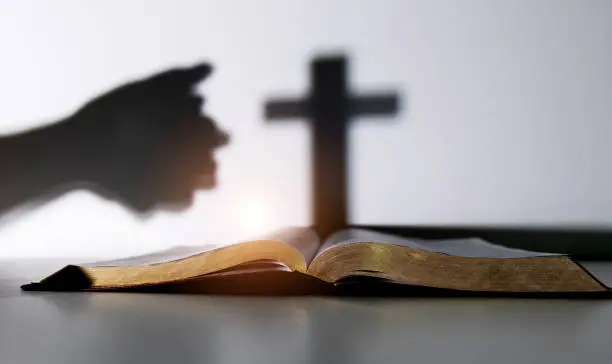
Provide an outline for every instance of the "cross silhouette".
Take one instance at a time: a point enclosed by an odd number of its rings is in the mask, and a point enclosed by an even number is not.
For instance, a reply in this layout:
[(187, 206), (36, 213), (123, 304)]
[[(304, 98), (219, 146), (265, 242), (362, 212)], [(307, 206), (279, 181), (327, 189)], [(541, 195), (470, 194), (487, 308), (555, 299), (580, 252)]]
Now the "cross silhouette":
[(311, 140), (312, 186), (312, 224), (323, 237), (336, 230), (347, 226), (348, 205), (347, 190), (347, 167), (348, 129), (351, 118), (357, 116), (395, 114), (398, 109), (398, 96), (394, 93), (351, 97), (347, 83), (347, 59), (341, 56), (315, 58), (311, 64), (311, 88), (308, 97), (302, 100), (280, 99), (268, 101), (265, 106), (265, 113), (268, 120), (306, 117), (310, 119), (313, 136)]

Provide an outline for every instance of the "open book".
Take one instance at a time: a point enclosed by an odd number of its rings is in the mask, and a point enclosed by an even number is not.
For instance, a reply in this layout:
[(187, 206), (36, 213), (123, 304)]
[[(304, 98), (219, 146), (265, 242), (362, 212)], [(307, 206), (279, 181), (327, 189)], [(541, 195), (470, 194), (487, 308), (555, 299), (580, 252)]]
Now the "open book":
[(222, 246), (180, 247), (156, 253), (117, 260), (67, 266), (37, 282), (21, 286), (25, 290), (142, 290), (169, 289), (210, 293), (249, 291), (262, 291), (271, 292), (283, 288), (316, 293), (328, 293), (347, 285), (353, 286), (372, 281), (405, 287), (474, 292), (605, 292), (607, 288), (569, 257), (557, 254), (535, 252), (498, 246), (477, 238), (442, 240), (411, 239), (360, 229), (350, 229), (339, 231), (322, 241), (312, 229), (295, 227), (283, 229), (253, 240)]

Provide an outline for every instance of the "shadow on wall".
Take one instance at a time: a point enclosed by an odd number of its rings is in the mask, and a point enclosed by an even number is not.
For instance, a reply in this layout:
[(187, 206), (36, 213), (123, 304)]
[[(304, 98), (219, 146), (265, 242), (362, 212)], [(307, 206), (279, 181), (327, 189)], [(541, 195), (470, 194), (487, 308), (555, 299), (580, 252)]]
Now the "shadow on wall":
[(214, 188), (216, 183), (216, 166), (213, 154), (216, 149), (228, 143), (229, 136), (218, 128), (211, 117), (200, 114), (204, 99), (192, 91), (200, 81), (209, 77), (213, 70), (211, 64), (201, 63), (191, 67), (171, 69), (118, 87), (90, 101), (70, 116), (50, 126), (0, 138), (0, 215), (17, 206), (43, 202), (76, 188), (86, 188), (106, 198), (115, 200), (139, 215), (144, 215), (157, 208), (183, 209), (191, 205), (195, 190)]
[(352, 95), (349, 89), (348, 70), (348, 60), (346, 56), (340, 55), (323, 56), (314, 57), (310, 67), (310, 92), (303, 99), (289, 99), (283, 98), (273, 99), (265, 104), (265, 117), (272, 121), (291, 118), (309, 118), (312, 135), (311, 150), (312, 200), (311, 204), (313, 225), (321, 236), (325, 236), (348, 225), (348, 182), (347, 178), (348, 148), (348, 132), (352, 118), (368, 116), (395, 116), (398, 112), (400, 98), (395, 91), (386, 91), (370, 95)]

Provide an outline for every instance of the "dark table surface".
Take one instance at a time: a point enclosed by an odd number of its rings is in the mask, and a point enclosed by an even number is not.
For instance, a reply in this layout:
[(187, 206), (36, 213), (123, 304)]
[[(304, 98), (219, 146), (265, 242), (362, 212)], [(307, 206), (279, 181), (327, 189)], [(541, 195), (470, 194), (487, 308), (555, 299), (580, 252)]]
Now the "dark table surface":
[[(612, 300), (568, 299), (435, 298), (395, 298), (251, 297), (207, 296), (170, 294), (21, 292), (18, 285), (38, 279), (65, 264), (62, 260), (0, 261), (0, 363), (260, 363), (478, 363), (576, 363), (581, 361), (612, 363)], [(612, 284), (612, 263), (584, 263), (605, 283)]]

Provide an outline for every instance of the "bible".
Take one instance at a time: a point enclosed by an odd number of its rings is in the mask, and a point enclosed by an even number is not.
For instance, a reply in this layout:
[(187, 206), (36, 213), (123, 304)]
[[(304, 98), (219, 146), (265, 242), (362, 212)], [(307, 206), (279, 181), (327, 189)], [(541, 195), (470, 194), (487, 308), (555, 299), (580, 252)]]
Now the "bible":
[(478, 238), (460, 238), (441, 240), (414, 239), (362, 229), (347, 229), (339, 231), (322, 240), (313, 229), (305, 227), (293, 227), (279, 230), (254, 239), (223, 246), (184, 246), (149, 254), (122, 259), (66, 266), (38, 281), (21, 286), (23, 290), (62, 291), (143, 291), (217, 293), (261, 293), (270, 294), (287, 292), (313, 294), (333, 294), (349, 287), (394, 287), (409, 291), (423, 289), (457, 292), (506, 293), (580, 293), (607, 292), (608, 288), (567, 255), (529, 251), (500, 246)]

